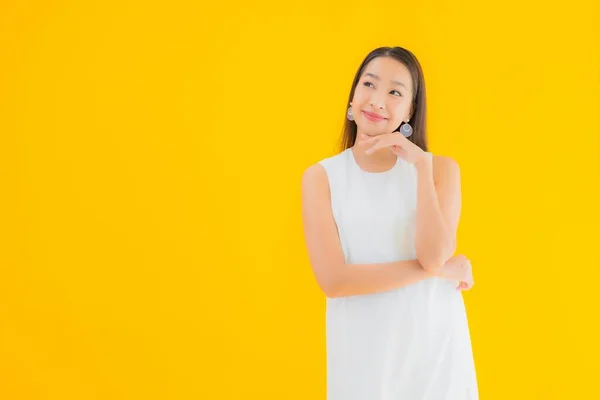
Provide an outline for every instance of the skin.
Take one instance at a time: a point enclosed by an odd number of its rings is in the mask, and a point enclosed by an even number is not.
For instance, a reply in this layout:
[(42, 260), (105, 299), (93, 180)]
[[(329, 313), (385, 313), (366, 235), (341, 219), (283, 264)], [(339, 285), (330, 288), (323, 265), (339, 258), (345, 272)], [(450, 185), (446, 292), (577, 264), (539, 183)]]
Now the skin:
[[(304, 233), (312, 269), (320, 287), (328, 297), (335, 297), (375, 293), (409, 285), (428, 278), (437, 277), (459, 281), (457, 290), (468, 290), (474, 285), (470, 261), (463, 255), (453, 256), (456, 246), (456, 235), (461, 207), (460, 172), (457, 162), (446, 156), (430, 156), (399, 133), (393, 133), (403, 121), (408, 121), (413, 110), (412, 97), (412, 81), (409, 70), (401, 63), (389, 57), (380, 57), (371, 61), (364, 71), (357, 85), (351, 104), (358, 130), (356, 143), (351, 150), (360, 168), (369, 172), (381, 172), (392, 169), (398, 156), (414, 165), (417, 172), (417, 212), (415, 246), (418, 259), (398, 262), (371, 264), (346, 264), (331, 208), (328, 178), (324, 168), (318, 163), (307, 168), (302, 177), (302, 214)], [(375, 113), (383, 118), (376, 121), (369, 118), (367, 113)]]

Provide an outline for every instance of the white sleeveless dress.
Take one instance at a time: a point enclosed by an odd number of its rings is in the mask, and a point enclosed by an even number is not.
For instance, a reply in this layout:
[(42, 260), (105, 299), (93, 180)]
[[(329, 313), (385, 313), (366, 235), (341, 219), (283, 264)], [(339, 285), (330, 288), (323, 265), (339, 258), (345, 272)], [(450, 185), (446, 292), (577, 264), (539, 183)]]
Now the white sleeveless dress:
[[(478, 400), (478, 390), (467, 317), (461, 291), (455, 290), (457, 283), (439, 278), (431, 278), (405, 287), (374, 294), (327, 298), (326, 324), (327, 362), (327, 400)], [(331, 195), (331, 205), (347, 264), (380, 263), (416, 259), (414, 240), (417, 191), (416, 168), (399, 157), (393, 169), (377, 173), (367, 172), (358, 167), (351, 148), (319, 162), (327, 171)]]

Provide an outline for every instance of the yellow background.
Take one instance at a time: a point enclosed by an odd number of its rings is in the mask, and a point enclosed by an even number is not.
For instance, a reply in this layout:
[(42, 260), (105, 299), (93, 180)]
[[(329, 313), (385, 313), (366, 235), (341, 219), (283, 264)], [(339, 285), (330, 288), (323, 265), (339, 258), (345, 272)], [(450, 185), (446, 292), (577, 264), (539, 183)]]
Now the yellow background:
[(472, 258), (477, 285), (465, 295), (482, 399), (598, 399), (598, 305), (599, 282), (600, 72), (599, 6), (593, 1), (545, 2), (508, 1), (486, 5), (484, 1), (344, 2), (305, 1), (289, 6), (280, 2), (114, 1), (3, 1), (0, 5), (0, 399), (325, 399), (324, 297), (316, 287), (305, 253), (300, 216), (300, 177), (305, 167), (335, 152), (351, 82), (358, 64), (370, 50), (381, 45), (402, 45), (414, 51), (423, 64), (428, 90), (431, 151), (456, 157), (462, 169), (464, 205), (458, 250)]

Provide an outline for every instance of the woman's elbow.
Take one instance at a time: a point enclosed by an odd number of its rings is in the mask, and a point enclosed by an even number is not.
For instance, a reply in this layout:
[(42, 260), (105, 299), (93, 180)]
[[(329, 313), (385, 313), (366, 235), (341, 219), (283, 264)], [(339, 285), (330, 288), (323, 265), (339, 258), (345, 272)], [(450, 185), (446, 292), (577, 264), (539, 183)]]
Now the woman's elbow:
[(417, 253), (417, 260), (422, 267), (427, 271), (431, 273), (438, 273), (444, 266), (453, 253), (450, 248), (445, 251), (429, 252), (421, 254)]
[(322, 276), (317, 279), (318, 285), (320, 289), (325, 296), (329, 298), (335, 298), (341, 296), (341, 286), (339, 281), (332, 276)]
[(417, 259), (423, 268), (429, 272), (435, 273), (441, 270), (447, 261), (455, 252), (455, 240), (449, 241), (445, 244), (439, 246), (436, 250), (428, 249), (426, 250), (417, 248)]
[(417, 260), (424, 270), (433, 274), (438, 274), (446, 262), (439, 258), (425, 257), (418, 257)]

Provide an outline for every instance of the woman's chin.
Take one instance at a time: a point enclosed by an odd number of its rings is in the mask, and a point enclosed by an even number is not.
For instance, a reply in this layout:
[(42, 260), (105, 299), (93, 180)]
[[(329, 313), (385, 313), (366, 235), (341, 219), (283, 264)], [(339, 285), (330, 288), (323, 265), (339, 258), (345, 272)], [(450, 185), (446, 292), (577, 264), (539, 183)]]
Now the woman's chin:
[(366, 129), (362, 130), (358, 130), (363, 134), (371, 137), (383, 134), (386, 131), (380, 130), (369, 129)]
[(390, 132), (394, 129), (390, 127), (388, 127), (388, 124), (382, 123), (364, 123), (366, 124), (362, 124), (358, 125), (358, 131), (368, 135), (378, 135), (383, 133)]

